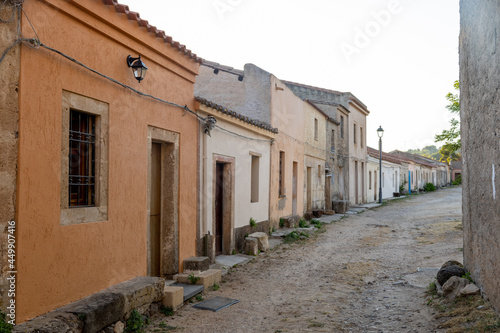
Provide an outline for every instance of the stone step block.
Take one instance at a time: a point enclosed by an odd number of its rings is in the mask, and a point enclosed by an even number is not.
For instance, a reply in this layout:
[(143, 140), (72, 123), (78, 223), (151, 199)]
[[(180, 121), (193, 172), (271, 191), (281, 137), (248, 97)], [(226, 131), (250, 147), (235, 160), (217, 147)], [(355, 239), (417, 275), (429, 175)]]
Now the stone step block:
[(174, 276), (174, 280), (175, 278), (178, 284), (179, 283), (188, 285), (192, 285), (191, 279), (188, 277), (192, 274), (199, 279), (196, 280), (196, 285), (203, 285), (205, 290), (212, 287), (216, 283), (220, 283), (222, 276), (222, 271), (219, 269), (210, 269), (205, 271), (193, 273), (189, 272), (181, 273)]
[(262, 232), (256, 232), (251, 234), (247, 237), (256, 238), (258, 241), (258, 250), (259, 250), (264, 252), (269, 250), (268, 236), (266, 233)]
[(246, 237), (244, 242), (244, 246), (243, 251), (244, 249), (244, 254), (251, 255), (258, 255), (258, 239), (256, 238), (250, 237)]
[(184, 260), (184, 271), (188, 270), (191, 271), (205, 271), (209, 269), (210, 269), (210, 259), (207, 257), (191, 257), (189, 258)]
[(183, 305), (184, 299), (184, 288), (179, 286), (165, 286), (163, 294), (163, 300), (162, 302), (163, 306), (167, 307), (171, 307), (173, 310), (177, 310), (179, 307)]

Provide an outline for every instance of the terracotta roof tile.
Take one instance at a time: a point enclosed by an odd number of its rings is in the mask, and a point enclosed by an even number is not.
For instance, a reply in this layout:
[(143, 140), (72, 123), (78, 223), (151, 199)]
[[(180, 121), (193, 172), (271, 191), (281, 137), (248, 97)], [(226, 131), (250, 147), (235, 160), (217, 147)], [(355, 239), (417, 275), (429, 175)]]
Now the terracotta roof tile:
[(270, 125), (266, 123), (240, 114), (234, 111), (201, 97), (195, 97), (196, 100), (202, 104), (228, 115), (229, 115), (237, 119), (273, 133), (278, 133), (278, 129), (274, 128)]
[(105, 5), (113, 6), (118, 13), (125, 14), (130, 21), (136, 21), (139, 26), (146, 28), (148, 32), (155, 34), (156, 38), (161, 38), (167, 44), (169, 44), (173, 47), (178, 49), (178, 51), (182, 53), (189, 58), (201, 64), (203, 61), (203, 59), (199, 57), (183, 45), (176, 41), (175, 41), (162, 30), (157, 29), (155, 26), (148, 24), (150, 23), (146, 20), (141, 19), (139, 13), (130, 11), (128, 6), (121, 4), (116, 0), (102, 0)]
[[(401, 164), (402, 160), (397, 157), (399, 156), (395, 156), (389, 153), (382, 152), (382, 160), (384, 160), (392, 163)], [(367, 147), (367, 154), (378, 159), (380, 157), (380, 153), (379, 150), (369, 147)]]

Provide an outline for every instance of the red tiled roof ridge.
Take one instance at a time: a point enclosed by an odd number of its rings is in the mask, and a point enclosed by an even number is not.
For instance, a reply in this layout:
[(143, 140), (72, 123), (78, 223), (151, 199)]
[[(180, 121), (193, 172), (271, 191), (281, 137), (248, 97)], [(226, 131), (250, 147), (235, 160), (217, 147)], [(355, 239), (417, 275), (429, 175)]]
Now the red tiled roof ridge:
[(420, 155), (406, 152), (403, 152), (398, 150), (395, 150), (390, 153), (397, 156), (405, 157), (409, 159), (411, 161), (415, 162), (419, 164), (425, 165), (429, 167), (437, 167), (437, 165), (441, 162), (426, 158)]
[(223, 113), (231, 116), (242, 121), (260, 128), (276, 134), (278, 133), (278, 129), (274, 128), (270, 125), (264, 122), (242, 115), (223, 106), (210, 101), (202, 97), (196, 96), (195, 99), (202, 104), (219, 111)]
[(182, 53), (186, 56), (201, 64), (203, 61), (203, 59), (199, 57), (185, 46), (176, 41), (175, 41), (162, 30), (157, 29), (157, 27), (150, 25), (148, 21), (141, 19), (139, 13), (130, 10), (128, 6), (123, 4), (118, 3), (118, 0), (102, 0), (105, 5), (109, 5), (113, 6), (118, 13), (125, 14), (129, 20), (138, 22), (139, 27), (145, 27), (147, 31), (154, 34), (157, 38), (161, 38), (166, 44), (170, 44), (173, 48), (177, 48), (178, 51)]

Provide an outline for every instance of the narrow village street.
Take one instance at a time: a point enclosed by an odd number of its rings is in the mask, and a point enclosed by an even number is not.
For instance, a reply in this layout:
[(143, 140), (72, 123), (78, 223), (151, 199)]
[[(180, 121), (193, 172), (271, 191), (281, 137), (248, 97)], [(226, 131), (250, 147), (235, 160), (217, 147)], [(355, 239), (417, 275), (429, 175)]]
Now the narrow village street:
[(433, 332), (437, 332), (438, 323), (433, 317), (433, 310), (425, 304), (425, 290), (443, 263), (450, 259), (462, 261), (461, 188), (452, 188), (392, 201), (385, 205), (324, 226), (324, 232), (308, 240), (290, 244), (283, 244), (264, 254), (247, 264), (234, 268), (225, 276), (219, 290), (204, 293), (205, 299), (220, 296), (236, 299), (241, 302), (217, 312), (195, 309), (188, 302), (171, 317), (157, 317), (149, 327), (150, 331), (162, 332), (161, 327), (176, 327), (184, 332)]

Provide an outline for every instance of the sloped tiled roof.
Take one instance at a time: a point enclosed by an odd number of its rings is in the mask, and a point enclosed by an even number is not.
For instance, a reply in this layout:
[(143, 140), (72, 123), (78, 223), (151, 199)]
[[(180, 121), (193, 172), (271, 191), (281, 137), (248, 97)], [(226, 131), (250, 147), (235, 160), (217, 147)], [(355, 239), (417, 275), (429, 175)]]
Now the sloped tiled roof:
[(409, 160), (414, 162), (428, 167), (433, 168), (437, 167), (438, 161), (429, 160), (419, 155), (409, 153), (396, 150), (391, 152), (391, 154), (399, 156), (408, 158)]
[[(401, 164), (402, 160), (397, 157), (399, 156), (390, 155), (392, 154), (388, 153), (382, 152), (382, 160), (397, 164)], [(367, 154), (373, 157), (378, 159), (380, 157), (380, 153), (379, 150), (369, 147), (367, 147)]]
[(332, 90), (324, 88), (317, 87), (300, 83), (294, 82), (292, 81), (282, 80), (282, 82), (288, 85), (292, 85), (302, 87), (320, 91), (322, 91), (338, 95), (342, 95), (343, 93), (343, 92)]
[[(336, 119), (330, 117), (314, 102), (308, 99), (304, 100), (310, 105), (324, 116), (326, 117), (326, 119), (338, 125), (340, 125), (340, 121), (339, 123)], [(320, 104), (319, 102), (318, 104)]]
[(195, 97), (196, 100), (202, 104), (214, 109), (223, 113), (231, 116), (242, 121), (255, 126), (273, 133), (278, 133), (278, 129), (274, 128), (270, 125), (264, 122), (257, 120), (251, 118), (240, 114), (213, 102), (207, 100), (207, 99), (200, 97)]
[(291, 85), (310, 89), (314, 90), (321, 91), (337, 95), (348, 95), (350, 99), (354, 101), (365, 109), (367, 109), (367, 106), (363, 103), (355, 96), (350, 92), (344, 92), (313, 86), (304, 84), (291, 81), (282, 80), (282, 82), (288, 85)]
[(175, 48), (189, 58), (201, 64), (203, 61), (203, 59), (199, 57), (190, 50), (186, 48), (186, 46), (179, 43), (180, 42), (175, 41), (163, 31), (158, 29), (154, 26), (149, 24), (150, 23), (146, 20), (141, 19), (139, 13), (130, 11), (128, 6), (121, 4), (116, 0), (102, 0), (105, 5), (113, 6), (118, 13), (125, 14), (129, 20), (137, 22), (139, 27), (145, 27), (147, 31), (154, 34), (157, 38), (161, 38), (165, 43), (170, 45)]

